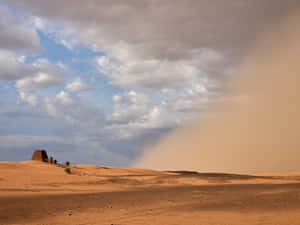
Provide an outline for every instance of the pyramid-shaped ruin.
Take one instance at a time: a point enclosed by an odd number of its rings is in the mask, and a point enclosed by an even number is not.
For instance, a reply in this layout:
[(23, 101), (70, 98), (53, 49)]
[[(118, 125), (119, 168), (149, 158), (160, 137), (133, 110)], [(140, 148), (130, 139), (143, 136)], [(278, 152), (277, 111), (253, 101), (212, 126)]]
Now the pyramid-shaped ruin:
[(35, 160), (44, 162), (48, 162), (48, 156), (46, 151), (44, 150), (40, 150), (38, 149), (34, 151), (32, 158), (32, 160)]

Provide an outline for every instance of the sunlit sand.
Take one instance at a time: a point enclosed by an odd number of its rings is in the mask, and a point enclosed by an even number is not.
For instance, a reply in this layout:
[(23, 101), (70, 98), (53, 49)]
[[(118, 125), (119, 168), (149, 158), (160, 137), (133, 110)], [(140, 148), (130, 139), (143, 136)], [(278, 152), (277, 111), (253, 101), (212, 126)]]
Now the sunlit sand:
[(170, 172), (128, 168), (120, 168), (83, 165), (70, 166), (72, 174), (65, 173), (63, 167), (35, 161), (29, 161), (20, 163), (10, 162), (0, 162), (0, 224), (24, 224), (28, 225), (73, 224), (89, 225), (94, 224), (214, 224), (218, 225), (227, 224), (285, 224), (299, 224), (300, 218), (300, 173), (290, 174), (279, 174), (259, 175), (255, 176), (211, 173), (200, 173), (184, 171)]

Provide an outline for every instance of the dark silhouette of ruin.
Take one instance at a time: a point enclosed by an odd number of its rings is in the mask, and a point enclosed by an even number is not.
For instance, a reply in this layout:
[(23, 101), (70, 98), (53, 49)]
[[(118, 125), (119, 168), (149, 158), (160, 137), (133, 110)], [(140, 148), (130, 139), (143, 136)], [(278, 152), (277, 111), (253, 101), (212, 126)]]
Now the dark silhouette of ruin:
[(57, 160), (52, 157), (53, 156), (48, 157), (46, 150), (36, 149), (33, 154), (31, 159), (34, 160), (44, 162), (46, 162), (50, 164), (57, 164)]
[(44, 150), (40, 150), (38, 149), (34, 151), (32, 158), (32, 160), (35, 160), (44, 162), (48, 162), (48, 156), (46, 151)]

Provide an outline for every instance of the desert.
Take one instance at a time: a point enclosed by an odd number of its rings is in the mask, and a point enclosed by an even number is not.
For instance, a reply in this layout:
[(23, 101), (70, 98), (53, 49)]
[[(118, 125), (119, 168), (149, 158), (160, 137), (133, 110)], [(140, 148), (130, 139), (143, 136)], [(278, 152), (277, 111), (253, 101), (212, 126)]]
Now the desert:
[(300, 0), (80, 0), (0, 0), (0, 225), (300, 225), (300, 62)]
[(80, 225), (107, 225), (114, 224), (118, 225), (159, 224), (198, 224), (215, 225), (266, 224), (287, 225), (299, 224), (300, 218), (300, 173), (284, 174), (243, 175), (212, 173), (202, 173), (183, 171), (158, 171), (143, 169), (106, 167), (87, 165), (76, 165), (70, 166), (72, 173), (67, 175), (62, 166), (38, 161), (27, 161), (23, 162), (0, 162), (0, 224), (53, 225), (75, 224)]

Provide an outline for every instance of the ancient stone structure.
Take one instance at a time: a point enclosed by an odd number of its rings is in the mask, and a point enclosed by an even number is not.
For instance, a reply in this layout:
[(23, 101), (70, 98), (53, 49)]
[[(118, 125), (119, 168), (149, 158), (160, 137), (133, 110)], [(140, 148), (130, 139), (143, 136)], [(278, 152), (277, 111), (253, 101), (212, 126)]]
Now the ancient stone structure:
[(49, 161), (48, 159), (49, 164), (53, 164), (53, 157), (49, 157)]
[(35, 160), (44, 162), (48, 162), (48, 156), (46, 151), (44, 150), (40, 150), (38, 149), (34, 151), (32, 158), (32, 160)]

